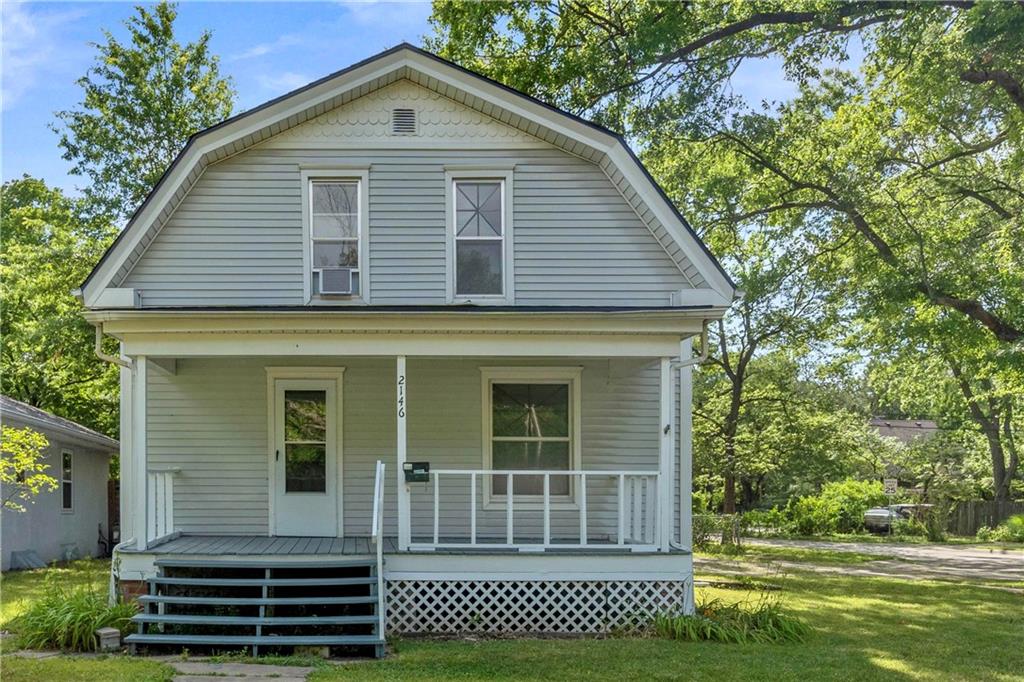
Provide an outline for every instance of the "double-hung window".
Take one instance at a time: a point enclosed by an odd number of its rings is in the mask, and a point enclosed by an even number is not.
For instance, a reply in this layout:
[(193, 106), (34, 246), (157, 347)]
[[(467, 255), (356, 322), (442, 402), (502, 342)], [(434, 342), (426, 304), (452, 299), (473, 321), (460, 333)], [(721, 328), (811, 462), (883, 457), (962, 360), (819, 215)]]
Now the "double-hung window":
[(511, 181), (511, 171), (477, 171), (465, 174), (449, 172), (449, 270), (450, 300), (457, 302), (490, 303), (507, 303), (512, 301), (511, 282), (512, 253), (509, 196)]
[(64, 450), (61, 455), (61, 481), (62, 511), (69, 512), (73, 510), (73, 456), (72, 452)]
[[(552, 472), (573, 470), (579, 468), (579, 386), (580, 370), (576, 368), (513, 368), (501, 370), (486, 368), (483, 372), (485, 451), (485, 467), (496, 470), (525, 471), (534, 470)], [(542, 499), (544, 490), (544, 476), (520, 473), (513, 476), (513, 494), (518, 497)], [(549, 493), (554, 500), (570, 501), (574, 487), (571, 475), (549, 474)], [(507, 496), (508, 480), (506, 475), (496, 474), (491, 477), (490, 494), (495, 497)]]
[(311, 289), (313, 296), (359, 296), (361, 291), (361, 279), (362, 265), (360, 261), (361, 217), (360, 180), (312, 179), (309, 186), (310, 216)]

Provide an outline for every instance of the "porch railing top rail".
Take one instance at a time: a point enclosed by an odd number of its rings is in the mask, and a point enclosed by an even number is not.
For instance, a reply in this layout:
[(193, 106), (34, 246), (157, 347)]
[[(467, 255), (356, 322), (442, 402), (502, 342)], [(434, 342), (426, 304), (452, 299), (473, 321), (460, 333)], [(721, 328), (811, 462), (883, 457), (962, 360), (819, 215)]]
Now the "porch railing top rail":
[(528, 475), (539, 475), (604, 476), (612, 477), (625, 476), (659, 476), (660, 472), (656, 470), (575, 470), (553, 469), (431, 469), (430, 474), (453, 475), (513, 475), (517, 476)]

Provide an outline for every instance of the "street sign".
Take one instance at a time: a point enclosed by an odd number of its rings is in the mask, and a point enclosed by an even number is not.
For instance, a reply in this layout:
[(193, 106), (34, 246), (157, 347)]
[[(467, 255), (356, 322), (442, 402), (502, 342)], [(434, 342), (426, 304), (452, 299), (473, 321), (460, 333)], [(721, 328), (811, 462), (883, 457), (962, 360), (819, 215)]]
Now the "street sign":
[(897, 493), (898, 485), (898, 479), (894, 478), (884, 478), (883, 481), (884, 490), (884, 494), (888, 496), (892, 496)]

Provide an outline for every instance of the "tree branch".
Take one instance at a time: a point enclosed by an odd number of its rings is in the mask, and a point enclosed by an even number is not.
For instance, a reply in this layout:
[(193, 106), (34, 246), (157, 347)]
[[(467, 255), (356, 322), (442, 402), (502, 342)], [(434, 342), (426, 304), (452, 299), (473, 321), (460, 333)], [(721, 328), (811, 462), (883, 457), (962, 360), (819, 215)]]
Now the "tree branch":
[(1024, 112), (1024, 87), (1010, 72), (1000, 69), (990, 70), (982, 69), (964, 71), (960, 75), (961, 80), (974, 84), (993, 83), (1005, 91), (1012, 101), (1020, 110)]

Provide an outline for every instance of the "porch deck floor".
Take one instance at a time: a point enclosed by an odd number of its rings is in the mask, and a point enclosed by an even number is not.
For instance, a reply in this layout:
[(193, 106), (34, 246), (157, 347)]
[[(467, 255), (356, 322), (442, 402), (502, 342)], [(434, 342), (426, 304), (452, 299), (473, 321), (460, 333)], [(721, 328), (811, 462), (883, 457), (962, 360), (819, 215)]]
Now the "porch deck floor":
[[(182, 535), (151, 546), (142, 552), (148, 554), (260, 556), (363, 556), (375, 554), (375, 548), (367, 536), (350, 536), (342, 538), (318, 537), (298, 537), (238, 535)], [(546, 554), (632, 553), (628, 546), (620, 546), (605, 539), (593, 539), (588, 547), (570, 546), (560, 547), (556, 544), (546, 550)], [(480, 538), (477, 547), (466, 547), (430, 550), (413, 549), (412, 553), (426, 551), (432, 554), (520, 553), (518, 549), (498, 546), (503, 539)], [(384, 554), (399, 554), (397, 537), (384, 537)], [(469, 538), (441, 538), (442, 542), (455, 543), (468, 543)], [(125, 553), (141, 553), (135, 547), (118, 550)], [(671, 553), (688, 553), (684, 550), (672, 548)], [(516, 538), (520, 543), (529, 544), (524, 538)]]

